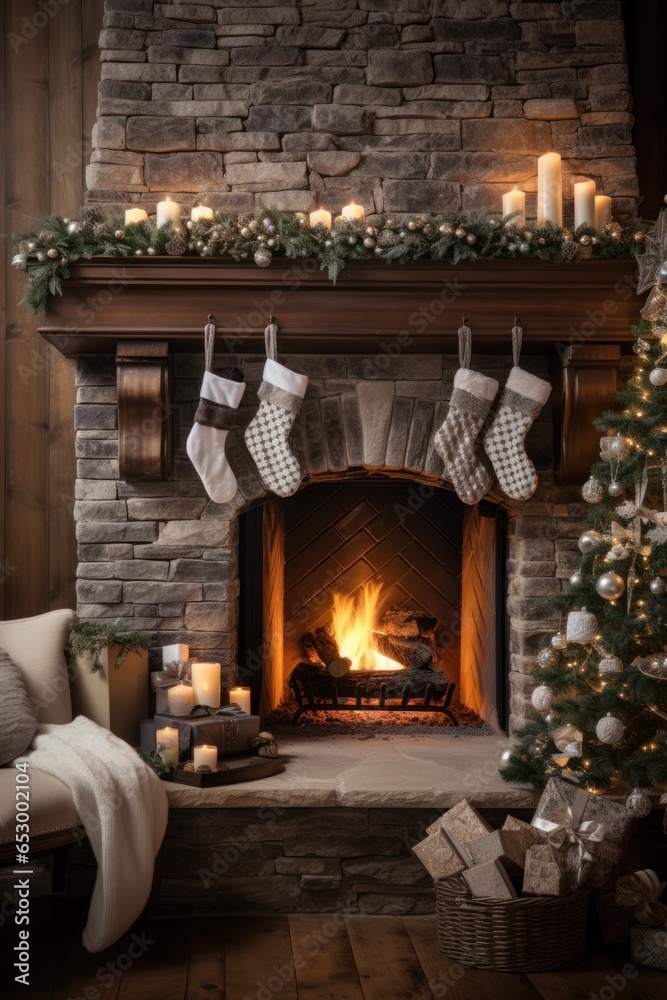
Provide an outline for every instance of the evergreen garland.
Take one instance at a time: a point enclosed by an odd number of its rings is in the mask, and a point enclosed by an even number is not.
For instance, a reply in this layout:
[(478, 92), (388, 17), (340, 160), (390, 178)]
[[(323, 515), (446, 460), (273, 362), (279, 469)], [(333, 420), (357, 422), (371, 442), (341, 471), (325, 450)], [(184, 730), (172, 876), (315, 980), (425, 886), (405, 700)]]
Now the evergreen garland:
[(266, 210), (250, 215), (236, 216), (217, 214), (213, 221), (187, 222), (182, 238), (168, 225), (157, 229), (152, 221), (126, 225), (119, 219), (108, 221), (96, 208), (83, 209), (80, 219), (71, 221), (54, 215), (46, 217), (37, 231), (17, 234), (13, 265), (28, 274), (24, 301), (33, 313), (43, 313), (50, 295), (62, 295), (62, 281), (70, 277), (70, 265), (78, 260), (101, 256), (119, 257), (170, 254), (209, 257), (230, 257), (237, 261), (251, 258), (264, 267), (275, 256), (292, 259), (315, 258), (334, 283), (348, 261), (378, 259), (396, 264), (428, 258), (453, 264), (502, 258), (571, 261), (593, 257), (597, 259), (626, 259), (644, 251), (647, 227), (637, 222), (625, 227), (613, 221), (600, 233), (584, 225), (575, 232), (551, 225), (531, 228), (518, 226), (512, 216), (502, 219), (489, 213), (469, 219), (462, 215), (449, 220), (442, 216), (419, 216), (398, 221), (388, 217), (373, 216), (364, 221), (347, 221), (339, 216), (334, 221), (331, 232), (322, 226), (311, 227), (306, 214)]
[[(595, 792), (626, 787), (650, 788), (667, 784), (667, 668), (661, 666), (667, 655), (667, 387), (649, 379), (667, 360), (667, 339), (665, 322), (653, 326), (644, 320), (634, 331), (638, 361), (625, 386), (617, 393), (618, 410), (604, 413), (595, 425), (600, 431), (624, 437), (626, 451), (613, 478), (624, 488), (621, 496), (609, 496), (607, 489), (612, 480), (609, 462), (596, 463), (590, 475), (604, 487), (604, 498), (590, 507), (583, 528), (601, 533), (592, 551), (582, 555), (580, 567), (567, 590), (552, 600), (553, 609), (563, 614), (583, 607), (597, 616), (598, 632), (592, 643), (570, 643), (556, 650), (545, 636), (546, 662), (531, 674), (537, 685), (547, 685), (552, 695), (548, 715), (538, 715), (517, 734), (517, 744), (501, 774), (508, 781), (542, 787), (551, 775), (571, 777)], [(621, 741), (610, 745), (597, 737), (596, 724), (609, 712), (625, 726)], [(595, 586), (601, 574), (610, 572), (620, 575), (626, 591), (618, 600), (604, 600)], [(574, 742), (575, 756), (565, 754), (556, 747), (559, 728), (568, 723), (583, 736)], [(615, 655), (623, 663), (619, 673), (599, 673), (599, 661)], [(636, 488), (644, 476), (647, 488), (640, 515), (636, 514)], [(657, 661), (665, 679), (645, 674), (640, 668)]]

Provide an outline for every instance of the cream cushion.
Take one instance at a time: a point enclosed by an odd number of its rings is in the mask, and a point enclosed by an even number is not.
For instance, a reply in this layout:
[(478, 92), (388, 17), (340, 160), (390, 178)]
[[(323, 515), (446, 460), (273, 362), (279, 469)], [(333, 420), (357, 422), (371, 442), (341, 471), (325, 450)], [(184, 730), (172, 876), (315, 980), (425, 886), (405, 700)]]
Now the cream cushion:
[[(81, 825), (69, 788), (57, 778), (36, 768), (30, 768), (30, 833), (33, 838), (41, 834), (70, 829)], [(5, 844), (15, 839), (15, 804), (16, 770), (11, 765), (0, 769), (0, 844)]]
[(69, 682), (64, 651), (68, 641), (70, 623), (75, 619), (75, 612), (65, 608), (29, 618), (0, 622), (0, 647), (6, 651), (19, 669), (40, 723), (65, 724), (72, 721), (72, 711)]

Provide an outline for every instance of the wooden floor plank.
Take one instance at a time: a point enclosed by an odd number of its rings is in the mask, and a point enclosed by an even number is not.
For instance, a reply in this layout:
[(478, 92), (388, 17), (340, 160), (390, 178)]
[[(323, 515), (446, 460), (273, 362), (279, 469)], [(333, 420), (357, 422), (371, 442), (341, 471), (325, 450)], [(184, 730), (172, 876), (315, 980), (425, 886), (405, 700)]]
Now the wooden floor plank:
[(667, 972), (632, 961), (630, 957), (630, 948), (628, 944), (608, 949), (606, 953), (610, 967), (609, 974), (613, 976), (620, 974), (624, 977), (628, 976), (624, 968), (629, 965), (636, 969), (636, 976), (632, 976), (628, 981), (628, 995), (640, 996), (644, 1000), (664, 1000), (667, 995)]
[(245, 1000), (249, 997), (272, 995), (279, 996), (281, 1000), (297, 1000), (297, 995), (288, 916), (266, 917), (241, 917), (227, 922), (227, 930), (225, 964), (225, 1000)]
[[(97, 953), (92, 954), (84, 948), (81, 935), (81, 927), (85, 922), (85, 915), (79, 925), (75, 924), (68, 947), (64, 951), (61, 972), (48, 1000), (70, 1000), (81, 997), (92, 996), (95, 989), (104, 996), (104, 1000), (117, 1000), (122, 972), (118, 967), (107, 968), (99, 975), (100, 970), (109, 960)], [(113, 947), (114, 954), (121, 954), (123, 950), (123, 941)]]
[[(122, 972), (118, 1000), (146, 1000), (153, 997), (163, 1000), (184, 1000), (186, 994), (189, 952), (189, 935), (187, 925), (181, 921), (155, 921), (148, 922), (145, 931), (136, 931), (137, 937), (144, 950), (137, 958), (131, 958), (131, 964)], [(119, 956), (129, 954), (126, 950), (121, 948), (122, 942), (109, 950), (109, 961), (125, 965), (127, 960), (119, 961)]]
[[(573, 1000), (590, 1000), (591, 993), (596, 997), (606, 988), (610, 996), (622, 993), (624, 1000), (650, 1000), (636, 985), (639, 980), (627, 981), (621, 991), (609, 981), (619, 974), (610, 957), (611, 948), (608, 953), (600, 950), (587, 954), (583, 959), (567, 969), (559, 970), (557, 974), (560, 981), (569, 990)], [(666, 977), (661, 996), (664, 1000), (667, 979)]]
[(403, 1000), (433, 1000), (433, 996), (402, 917), (348, 916), (346, 923), (365, 1000), (396, 1000), (399, 996)]
[(537, 989), (539, 994), (543, 1000), (572, 1000), (573, 995), (562, 981), (556, 971), (552, 973), (534, 973), (528, 974), (527, 978)]
[(504, 1000), (503, 995), (491, 972), (467, 968), (442, 953), (438, 947), (436, 918), (432, 916), (404, 917), (404, 923), (433, 995), (438, 1000)]
[(340, 915), (325, 914), (321, 915), (294, 915), (289, 917), (292, 946), (296, 970), (299, 1000), (363, 1000), (363, 994), (345, 922)]
[(226, 937), (225, 923), (223, 919), (213, 920), (209, 918), (194, 918), (186, 922), (190, 933), (190, 951), (186, 995), (186, 1000), (223, 1000), (225, 993), (225, 959)]

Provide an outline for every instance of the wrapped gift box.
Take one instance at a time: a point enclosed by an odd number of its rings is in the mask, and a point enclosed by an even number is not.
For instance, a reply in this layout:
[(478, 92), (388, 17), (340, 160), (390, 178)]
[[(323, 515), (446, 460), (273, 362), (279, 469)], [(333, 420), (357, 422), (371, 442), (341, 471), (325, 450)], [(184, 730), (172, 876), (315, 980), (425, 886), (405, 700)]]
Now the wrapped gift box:
[(480, 865), (497, 858), (506, 868), (516, 871), (524, 868), (526, 850), (517, 832), (509, 830), (495, 830), (471, 842), (469, 846), (475, 865)]
[(645, 926), (633, 924), (630, 931), (631, 951), (631, 958), (635, 962), (667, 971), (667, 926)]
[(559, 825), (570, 820), (567, 815), (569, 809), (572, 823), (577, 830), (584, 823), (601, 824), (603, 828), (602, 841), (585, 840), (585, 848), (593, 857), (592, 862), (580, 863), (580, 849), (577, 843), (567, 846), (567, 879), (569, 889), (575, 889), (589, 878), (595, 884), (608, 878), (613, 867), (620, 859), (631, 830), (632, 818), (623, 804), (600, 795), (591, 794), (576, 786), (551, 777), (545, 788), (531, 824), (547, 836), (554, 833)]
[(524, 853), (534, 844), (544, 842), (544, 837), (538, 829), (530, 824), (509, 814), (506, 818), (502, 828), (503, 831), (510, 831), (518, 836)]
[(427, 829), (427, 835), (443, 829), (459, 853), (470, 867), (475, 863), (469, 847), (470, 843), (491, 832), (491, 827), (464, 798), (451, 808), (438, 820)]
[(566, 873), (564, 869), (564, 859), (550, 844), (540, 844), (536, 843), (529, 847), (525, 857), (525, 864), (523, 886), (523, 895), (540, 895), (561, 896), (565, 895), (567, 888)]
[(451, 876), (458, 874), (466, 868), (466, 864), (443, 830), (439, 829), (413, 848), (413, 852), (419, 859), (434, 879)]
[(497, 859), (481, 865), (472, 867), (462, 872), (462, 876), (474, 897), (501, 899), (512, 899), (517, 898), (517, 894), (503, 865)]
[(210, 715), (179, 717), (164, 714), (155, 716), (153, 722), (155, 731), (168, 726), (177, 726), (179, 730), (179, 743), (180, 749), (179, 760), (189, 760), (191, 748), (198, 745), (218, 746), (218, 757), (223, 757), (250, 751), (250, 741), (258, 737), (260, 729), (260, 717), (238, 713), (226, 715)]

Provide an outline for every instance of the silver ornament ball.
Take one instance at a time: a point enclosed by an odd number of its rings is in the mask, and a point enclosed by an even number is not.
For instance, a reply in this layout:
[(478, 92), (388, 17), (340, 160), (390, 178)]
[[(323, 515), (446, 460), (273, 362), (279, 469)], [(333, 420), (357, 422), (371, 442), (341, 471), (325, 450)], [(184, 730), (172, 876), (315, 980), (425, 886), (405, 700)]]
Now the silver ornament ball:
[(374, 249), (376, 244), (374, 239), (370, 237), (365, 237), (363, 241), (363, 246), (368, 249)]
[(602, 676), (613, 675), (621, 672), (623, 666), (621, 661), (616, 655), (607, 655), (600, 660), (598, 666), (598, 673)]
[(553, 664), (556, 658), (556, 651), (551, 647), (546, 647), (539, 652), (537, 659), (538, 664), (544, 668)]
[(153, 256), (157, 254), (157, 249), (151, 246), (147, 248), (147, 254), (151, 256)]
[(596, 589), (598, 594), (606, 600), (611, 601), (617, 600), (622, 596), (625, 591), (625, 581), (620, 575), (613, 572), (609, 572), (601, 575), (596, 582)]
[(632, 351), (638, 355), (644, 355), (650, 350), (650, 346), (649, 342), (642, 338), (639, 338), (632, 346)]
[(608, 487), (608, 494), (613, 497), (619, 496), (622, 492), (622, 486), (616, 481), (612, 481)]
[(599, 720), (596, 726), (596, 735), (599, 740), (607, 744), (616, 744), (621, 741), (625, 728), (621, 721), (610, 713), (606, 716)]
[(604, 488), (602, 483), (593, 477), (592, 477), (582, 486), (582, 498), (588, 503), (595, 504), (600, 502), (604, 496)]
[(469, 233), (466, 237), (466, 241), (468, 245), (473, 245), (477, 242), (477, 238), (475, 234)]
[(583, 575), (579, 572), (575, 572), (570, 576), (569, 581), (570, 585), (575, 588), (580, 587), (583, 583)]
[(606, 439), (606, 445), (607, 453), (610, 459), (621, 459), (625, 453), (626, 447), (625, 438), (621, 435), (614, 435)]
[(667, 260), (659, 265), (656, 271), (656, 279), (660, 284), (667, 283)]
[(558, 650), (562, 650), (566, 648), (567, 642), (565, 636), (561, 632), (557, 632), (551, 639), (551, 645), (553, 649)]
[(454, 232), (454, 227), (449, 223), (443, 223), (438, 227), (438, 231), (441, 235), (446, 236), (451, 236)]
[(649, 374), (649, 379), (652, 385), (659, 387), (667, 384), (667, 369), (663, 368), (654, 368)]
[(510, 762), (514, 751), (512, 747), (507, 747), (500, 752), (499, 759), (500, 765), (504, 767), (507, 766)]
[(662, 596), (667, 588), (667, 582), (662, 577), (656, 577), (650, 581), (649, 588), (651, 592), (654, 596)]
[(580, 551), (584, 554), (590, 554), (603, 540), (602, 534), (594, 530), (586, 530), (580, 537), (578, 544)]
[(531, 702), (533, 707), (539, 712), (546, 712), (551, 708), (552, 691), (545, 685), (540, 685), (532, 691)]
[(254, 252), (253, 258), (256, 264), (261, 267), (267, 267), (271, 263), (272, 257), (271, 251), (268, 248), (261, 246)]
[(627, 812), (634, 818), (640, 819), (648, 816), (651, 811), (651, 801), (642, 788), (635, 787), (627, 798), (625, 803)]

